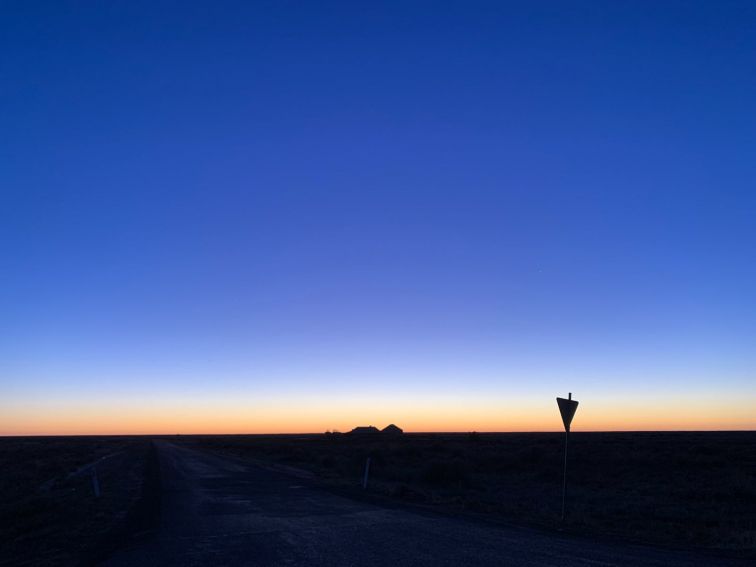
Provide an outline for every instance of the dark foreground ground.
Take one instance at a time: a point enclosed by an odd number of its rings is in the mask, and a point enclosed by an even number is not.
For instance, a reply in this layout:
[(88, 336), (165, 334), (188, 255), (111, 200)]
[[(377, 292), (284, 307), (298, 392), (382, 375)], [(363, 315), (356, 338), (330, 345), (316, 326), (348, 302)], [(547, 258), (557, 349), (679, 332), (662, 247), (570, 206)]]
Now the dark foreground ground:
[[(5, 467), (0, 473), (0, 565), (71, 565), (105, 561), (113, 565), (380, 565), (384, 564), (557, 565), (587, 564), (628, 565), (746, 564), (756, 556), (756, 432), (737, 433), (573, 434), (570, 447), (570, 486), (568, 516), (563, 526), (558, 521), (562, 456), (562, 436), (549, 434), (453, 435), (408, 435), (398, 438), (357, 439), (346, 436), (178, 436), (155, 441), (145, 438), (0, 438), (0, 451)], [(70, 473), (96, 461), (102, 496), (94, 498), (90, 469), (69, 478)], [(366, 493), (359, 486), (366, 456), (371, 455), (370, 481)]]
[(326, 490), (311, 480), (190, 447), (161, 441), (157, 442), (163, 490), (159, 528), (150, 536), (134, 541), (105, 562), (110, 567), (211, 565), (416, 567), (459, 566), (516, 566), (639, 565), (664, 567), (691, 565), (748, 564), (701, 553), (663, 550), (549, 532), (512, 527), (410, 507), (360, 499)]
[[(134, 523), (139, 516), (148, 517), (143, 496), (151, 446), (150, 439), (130, 437), (28, 437), (24, 438), (0, 438), (0, 565), (72, 565), (93, 563), (98, 556), (105, 554), (121, 537), (135, 529)], [(92, 477), (95, 467), (101, 496), (95, 497)]]
[(367, 456), (371, 457), (369, 491), (407, 502), (430, 504), (449, 511), (473, 512), (518, 523), (582, 533), (617, 536), (627, 540), (675, 546), (727, 549), (753, 549), (756, 545), (756, 432), (676, 433), (573, 433), (570, 438), (567, 518), (563, 524), (560, 520), (564, 434), (407, 434), (394, 438), (356, 438), (350, 435), (289, 436), (231, 436), (186, 438), (182, 442), (246, 458), (257, 458), (309, 470), (334, 486), (354, 486), (360, 484)]

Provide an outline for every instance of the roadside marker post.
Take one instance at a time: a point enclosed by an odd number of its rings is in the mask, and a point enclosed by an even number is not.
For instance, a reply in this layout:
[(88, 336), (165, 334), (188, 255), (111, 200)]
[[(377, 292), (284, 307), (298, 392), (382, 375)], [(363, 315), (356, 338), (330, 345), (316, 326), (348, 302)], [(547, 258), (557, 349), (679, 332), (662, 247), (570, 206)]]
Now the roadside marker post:
[(568, 399), (558, 397), (556, 398), (565, 429), (564, 469), (563, 476), (563, 490), (562, 501), (561, 520), (564, 521), (565, 514), (566, 494), (567, 470), (567, 460), (568, 442), (571, 422), (577, 410), (578, 401), (572, 399), (572, 394), (570, 391)]
[(367, 487), (371, 458), (369, 455), (366, 460), (366, 461), (363, 480), (363, 489), (364, 491)]
[(92, 469), (92, 473), (91, 477), (92, 481), (93, 491), (96, 498), (100, 498), (100, 488), (99, 481), (97, 473), (97, 469), (95, 465)]

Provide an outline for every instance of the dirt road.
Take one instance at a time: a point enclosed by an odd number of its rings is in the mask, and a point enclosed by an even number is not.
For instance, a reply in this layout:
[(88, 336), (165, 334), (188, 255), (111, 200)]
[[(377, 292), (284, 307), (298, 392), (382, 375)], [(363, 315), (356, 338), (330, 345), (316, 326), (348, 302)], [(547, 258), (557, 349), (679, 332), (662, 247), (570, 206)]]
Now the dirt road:
[(400, 507), (389, 508), (337, 495), (291, 476), (231, 459), (158, 440), (157, 450), (161, 471), (161, 513), (155, 533), (116, 552), (105, 564), (111, 566), (182, 565), (339, 566), (430, 566), (453, 565), (510, 566), (637, 565), (670, 567), (680, 565), (737, 565), (741, 563), (711, 556), (606, 542), (593, 542), (588, 539), (526, 529), (507, 527)]

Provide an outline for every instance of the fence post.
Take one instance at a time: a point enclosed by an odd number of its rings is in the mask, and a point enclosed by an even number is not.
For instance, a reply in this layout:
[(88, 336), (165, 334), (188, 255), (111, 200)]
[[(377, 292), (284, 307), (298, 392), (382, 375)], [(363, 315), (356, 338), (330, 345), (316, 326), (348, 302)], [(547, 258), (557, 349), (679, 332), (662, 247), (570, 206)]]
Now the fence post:
[(369, 455), (366, 460), (366, 461), (363, 480), (363, 489), (365, 490), (367, 487), (371, 458)]

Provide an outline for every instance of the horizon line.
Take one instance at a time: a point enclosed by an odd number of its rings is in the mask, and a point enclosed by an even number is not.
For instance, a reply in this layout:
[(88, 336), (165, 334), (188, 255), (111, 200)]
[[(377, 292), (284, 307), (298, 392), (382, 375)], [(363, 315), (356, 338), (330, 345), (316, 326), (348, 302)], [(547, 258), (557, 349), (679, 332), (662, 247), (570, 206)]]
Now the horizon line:
[[(348, 435), (350, 431), (322, 431), (320, 432), (274, 432), (252, 433), (183, 433), (179, 432), (169, 433), (41, 433), (19, 434), (0, 434), (0, 438), (39, 437), (165, 437), (188, 436), (310, 436), (331, 434)], [(756, 432), (756, 428), (752, 429), (636, 429), (588, 430), (570, 431), (570, 433), (741, 433)], [(525, 434), (543, 434), (566, 433), (562, 430), (498, 431), (487, 431), (468, 430), (464, 431), (404, 431), (403, 435), (461, 435), (474, 433), (482, 435)]]

